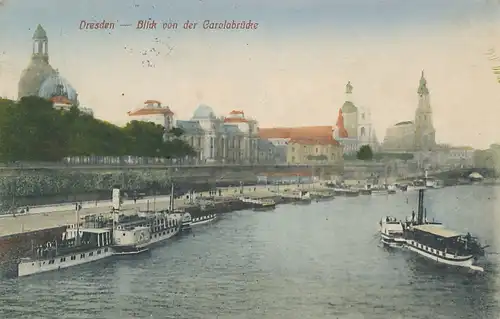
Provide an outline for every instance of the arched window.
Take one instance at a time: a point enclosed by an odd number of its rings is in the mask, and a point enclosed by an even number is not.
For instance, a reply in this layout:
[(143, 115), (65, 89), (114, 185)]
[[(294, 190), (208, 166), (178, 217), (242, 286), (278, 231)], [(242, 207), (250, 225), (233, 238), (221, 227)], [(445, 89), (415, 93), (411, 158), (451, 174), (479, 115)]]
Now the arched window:
[(361, 127), (360, 132), (360, 136), (365, 136), (366, 132), (365, 133), (365, 128), (363, 127)]

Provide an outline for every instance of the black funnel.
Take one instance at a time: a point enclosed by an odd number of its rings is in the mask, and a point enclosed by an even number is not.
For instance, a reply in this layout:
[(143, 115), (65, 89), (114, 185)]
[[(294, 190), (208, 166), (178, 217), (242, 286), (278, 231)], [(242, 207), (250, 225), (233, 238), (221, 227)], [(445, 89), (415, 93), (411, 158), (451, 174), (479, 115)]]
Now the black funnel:
[(424, 223), (424, 190), (422, 189), (419, 190), (418, 199), (418, 203), (417, 220), (417, 224), (421, 225), (422, 224)]

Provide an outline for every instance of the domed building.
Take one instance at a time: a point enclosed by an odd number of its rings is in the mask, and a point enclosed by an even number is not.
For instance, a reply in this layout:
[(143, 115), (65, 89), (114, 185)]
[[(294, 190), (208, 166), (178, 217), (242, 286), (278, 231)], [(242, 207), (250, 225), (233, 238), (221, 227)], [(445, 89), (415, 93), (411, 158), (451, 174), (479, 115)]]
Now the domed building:
[(56, 70), (53, 74), (45, 79), (41, 85), (37, 95), (43, 98), (50, 99), (56, 96), (60, 96), (65, 97), (74, 105), (78, 105), (78, 95), (76, 91), (67, 80), (60, 76), (59, 72)]
[(211, 120), (216, 118), (215, 114), (212, 108), (209, 106), (203, 104), (198, 106), (198, 107), (194, 112), (192, 118), (194, 120)]
[(33, 43), (33, 49), (31, 59), (27, 68), (22, 71), (18, 86), (18, 98), (29, 96), (37, 96), (48, 99), (55, 97), (65, 97), (74, 105), (78, 105), (78, 96), (76, 90), (49, 64), (48, 39), (46, 32), (41, 25), (38, 25), (32, 37)]
[(141, 120), (148, 121), (153, 121), (152, 115), (162, 119), (162, 122), (155, 122), (164, 125), (165, 128), (172, 126), (182, 129), (184, 133), (182, 137), (198, 154), (198, 159), (203, 162), (236, 163), (253, 163), (259, 161), (258, 154), (258, 134), (257, 121), (251, 119), (245, 118), (243, 111), (232, 111), (228, 117), (217, 117), (214, 111), (210, 106), (202, 104), (196, 108), (190, 120), (173, 120), (174, 113), (167, 107), (162, 107), (159, 101), (148, 100), (143, 107), (132, 112), (128, 112), (128, 115)]

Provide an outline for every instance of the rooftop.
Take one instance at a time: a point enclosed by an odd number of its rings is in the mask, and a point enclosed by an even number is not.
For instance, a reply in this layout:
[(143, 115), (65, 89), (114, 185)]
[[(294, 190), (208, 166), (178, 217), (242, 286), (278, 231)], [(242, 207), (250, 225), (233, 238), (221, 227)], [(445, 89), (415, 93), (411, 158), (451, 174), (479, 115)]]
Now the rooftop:
[(403, 122), (399, 122), (394, 125), (395, 126), (410, 125), (414, 123), (411, 121), (401, 121)]
[(279, 138), (301, 138), (306, 137), (311, 138), (322, 137), (320, 138), (332, 137), (334, 127), (330, 126), (305, 126), (303, 127), (289, 127), (267, 128), (259, 128), (259, 136), (264, 139)]
[(438, 236), (445, 238), (449, 238), (462, 236), (463, 235), (455, 231), (444, 228), (442, 225), (436, 224), (423, 224), (425, 225), (420, 225), (414, 226), (414, 230), (415, 229), (432, 234)]
[(67, 97), (63, 96), (55, 96), (50, 99), (54, 104), (61, 104), (68, 105), (72, 105), (72, 103)]
[[(109, 228), (79, 228), (79, 231), (89, 233), (94, 233), (99, 234), (104, 233), (111, 232), (111, 229)], [(73, 231), (74, 231), (78, 230), (75, 228), (70, 229)]]
[(138, 109), (134, 111), (129, 111), (127, 114), (130, 116), (154, 115), (170, 115), (170, 116), (174, 115), (174, 114), (168, 106), (162, 106), (161, 102), (156, 100), (146, 100), (143, 107)]

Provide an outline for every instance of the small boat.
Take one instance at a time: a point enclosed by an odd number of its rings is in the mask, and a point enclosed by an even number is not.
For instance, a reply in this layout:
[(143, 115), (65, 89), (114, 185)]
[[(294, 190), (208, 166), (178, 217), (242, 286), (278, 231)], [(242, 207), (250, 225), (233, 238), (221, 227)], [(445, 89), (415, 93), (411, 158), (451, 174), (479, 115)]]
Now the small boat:
[(189, 213), (185, 213), (190, 215), (191, 217), (191, 227), (197, 226), (215, 221), (218, 217), (218, 215), (214, 213), (210, 213), (206, 214), (203, 210), (201, 213), (193, 213), (195, 212)]
[(388, 192), (387, 188), (381, 185), (376, 185), (372, 187), (372, 195), (387, 195), (388, 193)]
[(426, 183), (423, 179), (418, 179), (408, 184), (407, 189), (407, 191), (416, 191), (423, 190), (427, 188)]
[(381, 241), (386, 247), (395, 248), (401, 248), (404, 246), (405, 242), (403, 224), (394, 217), (387, 216), (379, 222), (380, 228)]
[(342, 187), (343, 188), (336, 188), (334, 189), (335, 195), (339, 196), (354, 197), (359, 196), (360, 194), (360, 190), (350, 188), (346, 188)]
[(293, 203), (293, 204), (298, 205), (306, 205), (311, 203), (312, 201), (311, 195), (310, 192), (302, 190), (300, 190), (292, 195), (293, 196), (291, 197), (295, 199)]
[(274, 210), (276, 206), (276, 204), (274, 200), (270, 199), (264, 199), (260, 200), (257, 200), (257, 201), (253, 203), (253, 210), (256, 211), (261, 211)]
[(316, 202), (329, 201), (334, 199), (335, 198), (334, 194), (324, 194), (316, 193), (318, 194), (314, 194), (313, 197)]
[(474, 184), (478, 184), (484, 181), (484, 177), (480, 174), (477, 172), (472, 172), (468, 177), (469, 180)]
[(442, 180), (436, 179), (427, 179), (426, 182), (426, 188), (429, 189), (437, 189), (442, 188), (444, 187), (444, 183)]
[(372, 193), (372, 185), (368, 184), (366, 185), (362, 188), (359, 191), (361, 195), (371, 195)]
[(396, 194), (397, 190), (397, 186), (395, 185), (387, 185), (387, 190), (388, 194)]

